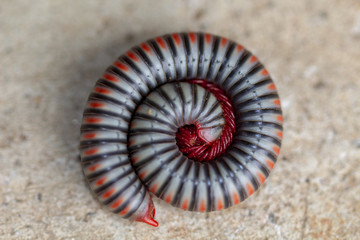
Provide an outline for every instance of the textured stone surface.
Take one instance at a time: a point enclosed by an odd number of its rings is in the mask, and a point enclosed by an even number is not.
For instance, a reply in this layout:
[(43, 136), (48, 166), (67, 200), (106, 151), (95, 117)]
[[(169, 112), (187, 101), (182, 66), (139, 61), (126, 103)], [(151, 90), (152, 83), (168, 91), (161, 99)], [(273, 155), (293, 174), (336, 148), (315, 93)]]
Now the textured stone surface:
[[(360, 79), (360, 2), (356, 0), (339, 1), (331, 0), (277, 1), (273, 0), (243, 1), (127, 1), (53, 1), (49, 0), (31, 1), (18, 1), (2, 0), (0, 6), (0, 239), (360, 239)], [(154, 36), (170, 32), (189, 31), (206, 31), (225, 36), (242, 44), (255, 53), (265, 65), (275, 80), (282, 100), (285, 124), (284, 140), (280, 158), (270, 178), (260, 190), (242, 204), (224, 211), (204, 214), (181, 211), (156, 200), (158, 229), (139, 223), (131, 223), (101, 209), (92, 197), (84, 182), (77, 156), (77, 149), (82, 109), (91, 88), (106, 67), (119, 55), (133, 45)]]

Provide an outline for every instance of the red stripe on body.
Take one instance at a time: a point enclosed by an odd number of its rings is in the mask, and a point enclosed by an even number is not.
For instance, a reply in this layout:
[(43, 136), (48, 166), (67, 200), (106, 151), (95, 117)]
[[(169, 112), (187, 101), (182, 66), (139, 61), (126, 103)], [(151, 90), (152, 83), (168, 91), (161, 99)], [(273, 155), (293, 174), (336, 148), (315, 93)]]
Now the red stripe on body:
[(208, 45), (211, 41), (212, 37), (210, 34), (209, 34), (205, 34), (205, 40)]
[(88, 123), (99, 123), (103, 120), (101, 118), (91, 117), (87, 118), (84, 120)]
[(113, 63), (115, 64), (114, 65), (120, 69), (124, 71), (128, 71), (128, 67), (123, 63), (117, 61)]
[(194, 43), (195, 43), (196, 37), (194, 33), (189, 33), (189, 37), (191, 42)]
[(83, 135), (83, 138), (86, 139), (93, 139), (96, 135), (96, 133), (87, 133)]
[(139, 60), (135, 53), (131, 52), (127, 52), (127, 54), (126, 55), (131, 59), (136, 62)]
[(181, 40), (180, 42), (180, 36), (177, 34), (172, 34), (172, 37), (177, 45), (180, 45)]
[(247, 185), (246, 185), (249, 196), (253, 194), (254, 192), (254, 190), (252, 186), (248, 183)]
[(106, 72), (103, 76), (103, 78), (112, 82), (118, 82), (118, 79), (114, 76), (107, 73)]
[(101, 178), (94, 183), (98, 186), (99, 186), (103, 185), (106, 180), (106, 177), (102, 177), (104, 178)]
[(100, 150), (97, 148), (91, 148), (93, 149), (85, 150), (84, 153), (86, 155), (91, 155), (95, 154)]
[(161, 48), (165, 49), (166, 47), (166, 45), (163, 39), (164, 38), (158, 37), (157, 36), (156, 41), (160, 46)]

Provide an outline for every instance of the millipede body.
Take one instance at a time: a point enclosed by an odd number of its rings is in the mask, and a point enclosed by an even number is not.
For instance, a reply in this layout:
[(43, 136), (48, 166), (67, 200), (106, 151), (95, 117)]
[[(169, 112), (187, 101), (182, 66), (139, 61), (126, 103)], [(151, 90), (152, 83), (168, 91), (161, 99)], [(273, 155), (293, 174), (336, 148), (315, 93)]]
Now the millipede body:
[(269, 175), (279, 154), (282, 137), (282, 113), (276, 88), (267, 71), (257, 58), (242, 46), (228, 39), (205, 33), (175, 33), (152, 39), (133, 48), (118, 58), (105, 72), (97, 82), (89, 97), (84, 111), (81, 129), (81, 162), (84, 174), (95, 197), (111, 211), (123, 217), (157, 226), (159, 225), (154, 219), (155, 211), (150, 192), (170, 204), (185, 210), (204, 212), (221, 210), (239, 203), (254, 193)]

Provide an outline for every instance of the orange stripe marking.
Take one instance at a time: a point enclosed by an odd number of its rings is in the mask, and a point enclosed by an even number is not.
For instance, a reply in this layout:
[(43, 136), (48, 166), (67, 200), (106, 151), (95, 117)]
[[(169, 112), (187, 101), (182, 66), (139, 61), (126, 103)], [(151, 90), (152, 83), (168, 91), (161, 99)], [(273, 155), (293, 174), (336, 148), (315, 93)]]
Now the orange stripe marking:
[(139, 159), (139, 157), (133, 157), (132, 160), (133, 163), (136, 163)]
[(88, 123), (99, 123), (103, 120), (101, 118), (91, 117), (87, 118), (84, 120)]
[(130, 207), (128, 206), (118, 214), (123, 215), (124, 215), (129, 211)]
[(252, 63), (258, 60), (256, 56), (252, 55), (250, 59), (251, 64)]
[(158, 187), (158, 184), (154, 184), (150, 189), (151, 192), (155, 193)]
[(265, 69), (264, 68), (261, 72), (261, 75), (265, 76), (268, 75), (268, 71)]
[(103, 76), (104, 79), (114, 82), (118, 82), (118, 79), (112, 75), (105, 73)]
[(121, 198), (119, 199), (111, 205), (112, 210), (113, 209), (119, 207), (120, 205), (123, 201), (123, 199)]
[(252, 186), (248, 183), (246, 186), (247, 186), (247, 188), (249, 196), (253, 194), (254, 192), (254, 190)]
[(264, 183), (265, 179), (265, 176), (261, 173), (256, 174), (258, 175), (259, 180), (261, 184)]
[(280, 115), (276, 117), (277, 120), (281, 122), (283, 122), (283, 117)]
[(194, 33), (189, 33), (189, 37), (191, 42), (194, 43), (196, 39), (196, 37)]
[(102, 184), (106, 181), (106, 177), (104, 177), (100, 179), (95, 182), (96, 185), (99, 186), (104, 185)]
[(96, 87), (94, 91), (98, 93), (102, 93), (107, 94), (111, 93), (111, 91), (105, 88), (97, 87)]
[(102, 197), (104, 199), (108, 198), (109, 197), (115, 192), (115, 189), (111, 189), (105, 193)]
[(228, 40), (224, 38), (222, 38), (221, 43), (222, 47), (225, 47), (226, 43), (227, 45)]
[(243, 50), (243, 46), (241, 45), (237, 45), (237, 51), (239, 52)]
[(172, 34), (172, 36), (174, 40), (177, 45), (180, 45), (180, 41), (181, 43), (180, 38), (178, 34)]
[(91, 165), (93, 166), (89, 167), (88, 171), (91, 172), (93, 172), (101, 166), (100, 164), (94, 164), (96, 165)]
[(94, 133), (87, 133), (83, 135), (83, 138), (86, 139), (91, 139), (95, 137), (97, 135)]
[(187, 199), (185, 200), (184, 201), (181, 206), (182, 209), (186, 210), (188, 207), (188, 200)]
[(211, 37), (212, 38), (210, 34), (205, 34), (205, 40), (208, 45), (211, 41)]
[(94, 108), (99, 108), (104, 106), (104, 104), (99, 102), (94, 102), (90, 103), (90, 106)]
[(87, 155), (91, 155), (95, 154), (100, 150), (97, 148), (94, 148), (84, 151), (84, 154)]
[[(143, 173), (142, 171), (139, 175), (139, 178), (141, 179), (145, 179), (144, 178), (147, 172), (145, 170)], [(133, 160), (133, 162), (137, 162), (135, 161)], [(136, 160), (137, 160), (137, 159), (136, 158)]]
[(200, 205), (199, 210), (200, 212), (204, 212), (206, 210), (205, 201), (203, 200), (202, 199)]
[(269, 85), (268, 88), (268, 89), (272, 90), (276, 90), (276, 88), (275, 83), (274, 85), (273, 83)]
[(224, 208), (223, 203), (219, 198), (217, 205), (217, 207), (218, 209), (216, 210), (220, 210)]
[(165, 202), (170, 203), (172, 199), (172, 195), (170, 194), (168, 194), (164, 200)]
[(280, 107), (280, 100), (278, 99), (277, 99), (272, 102), (276, 105), (279, 105)]
[(165, 43), (163, 39), (164, 38), (158, 37), (157, 36), (156, 41), (161, 47), (161, 48), (165, 49), (166, 47)]
[(267, 160), (266, 162), (269, 168), (272, 169), (273, 169), (274, 165), (274, 164), (271, 160)]
[(240, 200), (238, 194), (235, 192), (233, 192), (233, 198), (234, 204), (236, 204), (240, 202)]
[(146, 52), (151, 53), (151, 50), (149, 46), (147, 45), (149, 44), (143, 43), (142, 42), (141, 46)]
[(114, 65), (118, 67), (120, 69), (124, 71), (128, 71), (128, 67), (124, 64), (120, 62), (116, 61), (115, 63), (114, 61)]
[(280, 131), (279, 131), (275, 134), (278, 134), (276, 135), (282, 139), (283, 137), (283, 133)]
[(276, 146), (274, 146), (273, 149), (276, 154), (279, 155), (280, 151), (280, 148)]
[(134, 61), (138, 62), (137, 61), (139, 60), (135, 53), (131, 52), (127, 52), (127, 56)]

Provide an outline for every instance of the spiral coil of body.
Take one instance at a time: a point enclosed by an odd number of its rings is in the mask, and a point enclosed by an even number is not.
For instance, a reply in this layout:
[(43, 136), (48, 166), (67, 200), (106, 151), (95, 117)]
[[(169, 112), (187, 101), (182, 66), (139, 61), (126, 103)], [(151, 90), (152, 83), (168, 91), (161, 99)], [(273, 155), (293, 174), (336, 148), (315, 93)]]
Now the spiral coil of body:
[[(157, 227), (157, 222), (153, 219), (155, 212), (149, 191), (174, 206), (193, 211), (215, 211), (230, 207), (245, 199), (258, 189), (272, 169), (279, 153), (282, 139), (282, 113), (276, 88), (267, 71), (254, 55), (241, 46), (227, 39), (204, 33), (175, 33), (150, 40), (135, 47), (120, 57), (111, 65), (97, 82), (87, 102), (81, 128), (81, 161), (84, 173), (92, 190), (99, 201), (112, 211), (126, 218), (145, 222)], [(199, 161), (180, 151), (177, 137), (180, 127), (194, 125), (202, 141), (211, 144), (221, 138), (229, 141), (224, 151), (214, 148), (205, 151), (207, 161)], [(219, 96), (198, 84), (197, 80), (205, 81), (221, 89), (228, 98), (230, 103), (219, 102)], [(223, 104), (230, 105), (234, 112), (232, 118), (228, 118)], [(226, 125), (230, 125), (231, 133), (225, 132)], [(233, 125), (228, 119), (234, 119)]]

